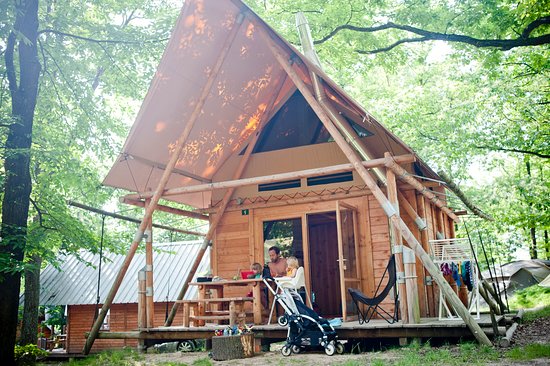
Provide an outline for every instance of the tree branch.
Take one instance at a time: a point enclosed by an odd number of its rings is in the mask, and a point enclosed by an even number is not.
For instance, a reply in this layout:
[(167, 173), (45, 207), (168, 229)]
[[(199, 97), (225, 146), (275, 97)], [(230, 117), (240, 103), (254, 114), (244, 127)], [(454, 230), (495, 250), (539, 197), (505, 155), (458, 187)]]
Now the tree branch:
[(97, 39), (76, 35), (59, 31), (52, 29), (44, 29), (40, 31), (39, 30), (38, 34), (46, 33), (50, 33), (54, 34), (68, 37), (81, 40), (100, 44), (104, 43), (113, 44), (128, 44), (137, 45), (147, 43), (154, 43), (163, 42), (169, 40), (169, 38), (165, 38), (153, 40), (137, 41), (114, 40), (106, 39)]
[(421, 37), (419, 38), (407, 38), (397, 41), (390, 45), (386, 47), (380, 48), (373, 50), (369, 51), (361, 50), (357, 49), (356, 52), (360, 54), (374, 54), (379, 53), (386, 52), (400, 45), (400, 44), (409, 43), (423, 42), (429, 40), (425, 37)]
[(44, 229), (49, 230), (58, 230), (55, 228), (48, 227), (43, 224), (43, 215), (41, 209), (39, 208), (37, 203), (31, 198), (29, 198), (30, 201), (36, 210), (38, 215), (39, 222), (39, 226)]
[(462, 191), (452, 180), (447, 174), (440, 170), (437, 174), (438, 174), (440, 178), (444, 181), (449, 189), (456, 194), (456, 195), (476, 216), (480, 217), (489, 221), (495, 221), (492, 217), (484, 212), (479, 208), (471, 201), (470, 201)]
[(481, 149), (486, 149), (495, 151), (514, 152), (523, 154), (536, 156), (544, 159), (548, 159), (550, 158), (550, 154), (547, 154), (535, 151), (526, 150), (522, 149), (506, 148), (497, 147), (493, 146), (489, 146), (479, 145), (480, 146), (475, 146), (476, 148)]
[(432, 40), (440, 40), (450, 42), (465, 43), (480, 48), (497, 48), (501, 50), (509, 50), (516, 47), (534, 46), (547, 44), (550, 43), (550, 34), (546, 34), (539, 36), (530, 38), (529, 35), (536, 29), (542, 25), (550, 24), (550, 17), (543, 17), (534, 21), (527, 25), (519, 37), (514, 39), (480, 39), (464, 35), (443, 33), (432, 31), (406, 25), (402, 25), (391, 22), (378, 26), (370, 27), (360, 27), (347, 24), (341, 25), (337, 27), (326, 36), (314, 42), (316, 44), (324, 43), (341, 31), (346, 30), (363, 33), (372, 33), (389, 29), (396, 29), (416, 34), (422, 36), (422, 38), (408, 38), (400, 40), (393, 44), (387, 47), (375, 50), (367, 51), (361, 51), (361, 53), (376, 53), (391, 49), (398, 45), (405, 43), (418, 42)]

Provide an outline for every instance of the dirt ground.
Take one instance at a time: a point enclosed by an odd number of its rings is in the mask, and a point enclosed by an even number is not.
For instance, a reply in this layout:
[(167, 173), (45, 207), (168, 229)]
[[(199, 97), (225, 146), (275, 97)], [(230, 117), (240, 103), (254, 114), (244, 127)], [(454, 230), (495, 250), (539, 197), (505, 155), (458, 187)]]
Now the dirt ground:
[(534, 320), (528, 324), (519, 325), (512, 339), (512, 346), (524, 346), (528, 344), (537, 343), (541, 343), (550, 344), (550, 318), (539, 318)]
[[(336, 365), (341, 365), (351, 361), (360, 364), (368, 365), (375, 359), (389, 360), (398, 356), (390, 351), (384, 352), (368, 352), (360, 354), (348, 354), (328, 356), (323, 352), (306, 352), (299, 354), (293, 354), (288, 357), (284, 357), (278, 349), (277, 345), (272, 345), (276, 350), (265, 352), (250, 359), (245, 359), (222, 361), (215, 361), (210, 359), (212, 365), (239, 365), (243, 366), (254, 365), (296, 365), (313, 366)], [(153, 365), (165, 362), (177, 362), (191, 365), (196, 361), (208, 357), (208, 352), (195, 352), (191, 353), (179, 353), (147, 354), (143, 365)]]
[[(293, 354), (288, 357), (282, 356), (280, 352), (281, 344), (274, 344), (271, 351), (257, 355), (252, 359), (247, 359), (224, 361), (210, 361), (214, 365), (301, 365), (310, 366), (354, 364), (363, 365), (369, 365), (375, 360), (380, 360), (387, 364), (391, 364), (400, 358), (399, 352), (394, 350), (373, 352), (366, 352), (359, 354), (348, 354), (328, 356), (323, 352), (307, 352), (300, 354)], [(512, 339), (512, 346), (523, 346), (534, 343), (550, 344), (550, 318), (542, 318), (525, 325), (519, 325)], [(147, 366), (171, 362), (184, 363), (190, 365), (197, 361), (208, 357), (208, 352), (179, 353), (169, 353), (146, 354), (144, 360), (139, 362), (141, 366)], [(505, 366), (528, 365), (545, 366), (550, 365), (550, 358), (533, 360), (520, 362), (507, 359), (502, 356), (497, 362), (486, 362), (490, 366)], [(500, 354), (504, 355), (506, 349), (500, 349)]]

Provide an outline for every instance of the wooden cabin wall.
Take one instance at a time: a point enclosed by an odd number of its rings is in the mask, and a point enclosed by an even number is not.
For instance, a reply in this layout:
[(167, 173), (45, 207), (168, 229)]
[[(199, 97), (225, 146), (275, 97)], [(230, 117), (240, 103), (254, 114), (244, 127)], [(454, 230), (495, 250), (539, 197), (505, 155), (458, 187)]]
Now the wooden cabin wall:
[[(239, 270), (248, 270), (253, 262), (254, 251), (250, 247), (251, 240), (250, 229), (253, 219), (253, 210), (249, 210), (249, 215), (244, 215), (239, 211), (227, 211), (223, 216), (216, 229), (211, 254), (211, 267), (214, 275), (220, 276), (225, 279), (231, 279), (235, 276), (240, 275)], [(245, 296), (248, 291), (243, 288), (229, 288), (227, 293), (223, 295), (227, 297), (236, 296)]]
[[(367, 277), (363, 278), (363, 290), (368, 296), (373, 296), (376, 289), (381, 280), (391, 255), (391, 248), (389, 232), (389, 221), (383, 209), (373, 195), (368, 195), (368, 201), (369, 209), (368, 214), (371, 230), (371, 243), (373, 263)], [(382, 303), (382, 305), (390, 314), (393, 310), (393, 290), (388, 297)], [(387, 284), (387, 276), (382, 285), (381, 289)], [(365, 288), (365, 281), (369, 284), (371, 288)]]
[[(66, 348), (68, 353), (81, 353), (85, 343), (85, 333), (90, 331), (94, 319), (95, 305), (68, 305), (67, 335)], [(110, 331), (128, 331), (137, 330), (137, 318), (138, 308), (136, 303), (128, 304), (113, 304), (110, 309)], [(105, 339), (96, 339), (90, 352), (99, 352), (103, 350), (127, 347), (137, 347), (137, 340)], [(155, 313), (154, 322), (157, 327), (163, 325), (166, 317), (166, 303), (155, 303)], [(181, 325), (183, 317), (182, 307), (180, 307), (174, 321), (174, 325)], [(173, 304), (169, 302), (168, 309), (170, 310)]]

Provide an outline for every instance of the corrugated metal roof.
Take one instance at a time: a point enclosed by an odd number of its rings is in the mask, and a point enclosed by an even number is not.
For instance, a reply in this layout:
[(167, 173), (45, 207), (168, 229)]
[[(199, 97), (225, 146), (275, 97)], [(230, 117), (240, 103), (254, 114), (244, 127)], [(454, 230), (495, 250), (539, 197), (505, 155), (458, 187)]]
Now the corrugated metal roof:
[[(96, 304), (99, 256), (83, 250), (77, 255), (70, 255), (63, 258), (60, 270), (49, 264), (42, 272), (41, 277), (40, 305), (61, 305)], [(202, 241), (154, 244), (153, 263), (154, 287), (154, 301), (174, 301), (202, 245)], [(137, 281), (138, 271), (145, 267), (145, 253), (136, 253), (130, 265), (123, 281), (114, 299), (114, 303), (137, 303), (138, 282)], [(105, 253), (101, 271), (100, 294), (100, 304), (106, 298), (126, 256), (109, 253)], [(210, 270), (210, 248), (208, 248), (195, 275), (197, 276)], [(196, 296), (197, 289), (191, 285), (184, 298), (190, 299)]]

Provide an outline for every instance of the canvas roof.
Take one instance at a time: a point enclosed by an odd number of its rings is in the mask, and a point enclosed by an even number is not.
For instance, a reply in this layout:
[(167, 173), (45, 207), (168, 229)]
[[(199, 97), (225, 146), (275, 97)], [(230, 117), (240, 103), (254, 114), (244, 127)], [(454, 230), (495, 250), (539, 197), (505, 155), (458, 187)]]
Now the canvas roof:
[[(263, 114), (273, 115), (296, 89), (269, 49), (261, 33), (266, 33), (295, 64), (306, 84), (311, 84), (308, 70), (314, 70), (323, 80), (326, 93), (337, 108), (375, 134), (376, 138), (369, 146), (375, 158), (383, 157), (385, 150), (397, 155), (414, 152), (380, 124), (326, 75), (311, 63), (296, 49), (281, 37), (239, 0), (186, 0), (144, 101), (120, 154), (103, 183), (107, 185), (139, 193), (155, 190), (180, 135), (189, 124), (190, 117), (211, 74), (215, 78), (199, 115), (191, 130), (181, 154), (167, 184), (166, 189), (210, 182), (215, 174), (231, 155), (240, 152), (256, 130)], [(207, 207), (210, 202), (211, 192), (165, 197), (167, 199), (200, 208)], [(217, 73), (213, 73), (220, 51), (228, 46), (228, 51)], [(421, 169), (429, 176), (438, 177), (424, 163), (420, 162)], [(235, 37), (228, 40), (232, 27), (239, 27)], [(275, 102), (270, 110), (266, 110), (273, 97)]]
[[(61, 265), (59, 269), (49, 264), (41, 273), (40, 284), (40, 305), (73, 305), (96, 304), (98, 274), (99, 254), (94, 254), (83, 250), (77, 255), (69, 255), (60, 259)], [(154, 302), (175, 301), (184, 281), (202, 245), (202, 240), (190, 242), (180, 242), (161, 244), (154, 244), (155, 252), (153, 257), (154, 289)], [(137, 279), (138, 273), (145, 265), (145, 253), (136, 253), (114, 299), (113, 303), (137, 303)], [(125, 255), (105, 253), (101, 271), (100, 292), (100, 304), (105, 299), (113, 284), (114, 280), (126, 257)], [(205, 254), (197, 270), (197, 276), (208, 271), (210, 267), (210, 248)], [(186, 299), (196, 298), (197, 289), (191, 285), (185, 295)]]

